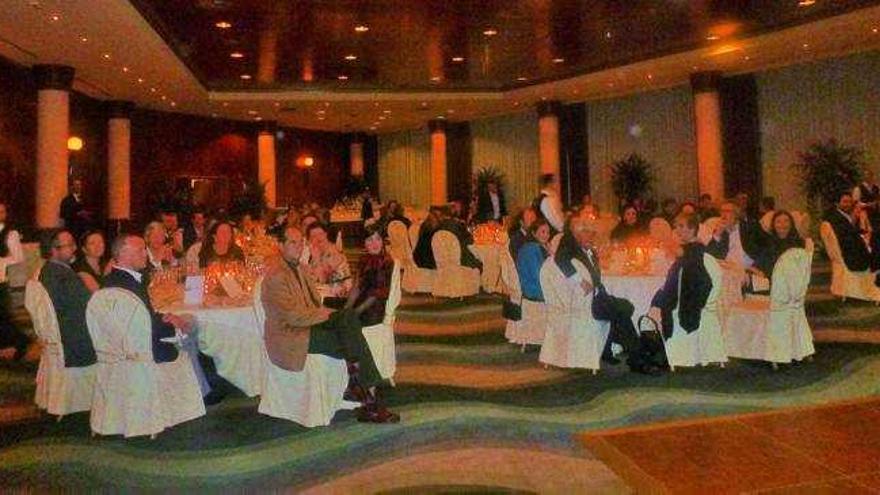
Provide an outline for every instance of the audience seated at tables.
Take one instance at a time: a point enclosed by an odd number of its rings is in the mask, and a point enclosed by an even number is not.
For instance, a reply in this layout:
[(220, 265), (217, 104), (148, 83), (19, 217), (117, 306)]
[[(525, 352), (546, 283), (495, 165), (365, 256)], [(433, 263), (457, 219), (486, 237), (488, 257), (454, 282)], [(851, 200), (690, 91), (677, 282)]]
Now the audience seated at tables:
[(540, 177), (539, 182), (541, 189), (539, 195), (533, 200), (532, 207), (536, 214), (546, 219), (553, 229), (553, 234), (563, 231), (565, 220), (565, 215), (562, 207), (562, 203), (557, 192), (558, 183), (555, 174), (544, 174)]
[(437, 206), (431, 206), (425, 219), (419, 227), (419, 234), (417, 242), (413, 250), (413, 256), (414, 262), (418, 267), (426, 269), (436, 269), (436, 263), (434, 258), (431, 240), (440, 223), (440, 213), (441, 207)]
[(435, 232), (443, 230), (451, 232), (458, 239), (460, 246), (460, 265), (467, 267), (482, 270), (483, 264), (469, 248), (474, 242), (473, 235), (468, 231), (467, 227), (460, 217), (455, 216), (455, 210), (448, 207), (440, 209), (441, 216)]
[(477, 192), (476, 215), (477, 222), (482, 223), (492, 221), (501, 223), (507, 215), (507, 208), (504, 194), (496, 180), (489, 180), (479, 185)]
[[(757, 220), (763, 224), (765, 218), (771, 218), (776, 209), (775, 198), (770, 196), (766, 196), (761, 199), (759, 206), (757, 217)], [(769, 222), (767, 225), (769, 226)]]
[(664, 338), (670, 338), (674, 330), (673, 312), (678, 308), (678, 324), (688, 333), (696, 331), (700, 325), (701, 313), (712, 290), (712, 281), (704, 263), (705, 246), (696, 239), (700, 222), (698, 216), (681, 214), (676, 218), (673, 231), (681, 244), (681, 253), (668, 271), (664, 285), (656, 292), (652, 300), (649, 315), (656, 321), (661, 322)]
[(646, 231), (644, 225), (639, 222), (638, 210), (635, 205), (629, 204), (624, 207), (621, 221), (615, 226), (610, 235), (611, 241), (617, 243), (626, 243), (632, 240), (645, 235)]
[(244, 262), (245, 257), (240, 247), (234, 243), (234, 231), (232, 226), (229, 222), (221, 221), (214, 224), (209, 231), (205, 239), (201, 245), (198, 256), (198, 263), (200, 268), (206, 267), (213, 263)]
[(867, 219), (869, 224), (873, 230), (877, 230), (880, 225), (880, 208), (878, 208), (878, 201), (880, 201), (880, 187), (875, 183), (873, 170), (867, 169), (864, 173), (862, 181), (852, 189), (852, 193), (853, 199), (860, 208), (864, 209), (867, 213)]
[(208, 220), (204, 209), (196, 205), (191, 212), (190, 220), (183, 229), (183, 245), (185, 252), (194, 244), (198, 242), (203, 242), (208, 229), (209, 229)]
[(540, 283), (540, 270), (545, 260), (553, 254), (550, 245), (551, 233), (549, 223), (544, 219), (536, 219), (529, 227), (530, 238), (519, 250), (515, 261), (523, 298), (537, 302), (544, 302), (543, 292)]
[(353, 309), (358, 316), (361, 325), (365, 327), (379, 324), (384, 320), (385, 312), (385, 304), (389, 296), (394, 260), (387, 254), (379, 226), (372, 226), (367, 228), (368, 233), (364, 243), (366, 253), (361, 257), (357, 283), (349, 294), (345, 309)]
[(183, 229), (179, 227), (178, 215), (176, 211), (170, 210), (163, 210), (160, 214), (160, 219), (165, 231), (165, 243), (171, 247), (175, 258), (181, 258), (184, 254), (184, 236)]
[(83, 367), (93, 365), (97, 360), (96, 353), (86, 324), (86, 307), (92, 294), (71, 266), (77, 246), (71, 233), (65, 229), (47, 232), (42, 246), (43, 254), (49, 259), (40, 272), (39, 280), (48, 293), (54, 307), (58, 323), (63, 350), (65, 367)]
[(75, 238), (79, 236), (91, 227), (94, 221), (93, 212), (86, 208), (83, 197), (84, 193), (84, 184), (82, 178), (74, 178), (70, 183), (69, 193), (61, 202), (59, 216), (64, 222), (64, 227), (70, 231)]
[[(857, 211), (855, 203), (849, 191), (842, 191), (838, 196), (838, 204), (826, 214), (825, 219), (831, 226), (837, 238), (845, 265), (851, 271), (855, 272), (869, 270), (874, 271), (880, 269), (880, 235), (872, 235), (862, 229), (863, 221), (866, 215), (862, 209), (861, 213)], [(875, 284), (880, 285), (880, 276)], [(867, 243), (865, 237), (869, 238)]]
[(103, 235), (100, 231), (92, 230), (87, 232), (81, 237), (79, 245), (80, 249), (79, 254), (73, 262), (72, 267), (90, 293), (94, 293), (103, 286), (103, 278), (108, 273), (110, 268), (109, 263), (105, 256), (106, 246)]
[(277, 239), (283, 237), (284, 233), (288, 227), (297, 227), (301, 225), (301, 215), (299, 209), (293, 206), (288, 206), (287, 210), (280, 222), (277, 222), (269, 228), (268, 233)]
[(755, 257), (753, 266), (747, 270), (772, 280), (773, 270), (777, 261), (790, 248), (805, 248), (805, 242), (801, 237), (796, 228), (794, 218), (787, 210), (777, 210), (773, 215), (771, 232), (765, 235), (765, 239)]
[(172, 362), (178, 358), (178, 349), (173, 343), (163, 342), (163, 339), (176, 337), (176, 329), (189, 336), (182, 350), (191, 354), (194, 370), (199, 382), (203, 398), (207, 406), (215, 404), (222, 400), (232, 386), (216, 373), (216, 368), (211, 358), (199, 352), (197, 348), (197, 338), (192, 334), (195, 330), (191, 320), (175, 314), (157, 312), (152, 305), (148, 291), (149, 283), (149, 273), (145, 272), (148, 262), (146, 245), (143, 239), (135, 235), (121, 234), (112, 243), (113, 269), (105, 278), (105, 287), (125, 289), (137, 296), (146, 307), (151, 319), (151, 333), (153, 358), (156, 363)]
[(339, 251), (334, 244), (329, 241), (326, 228), (323, 224), (317, 222), (311, 224), (306, 231), (309, 247), (309, 258), (307, 262), (308, 268), (310, 274), (325, 296), (336, 298), (343, 298), (347, 296), (353, 285), (349, 264), (344, 254)]
[(530, 240), (530, 235), (529, 228), (538, 217), (533, 207), (526, 207), (516, 214), (512, 219), (510, 224), (510, 228), (508, 232), (509, 240), (509, 250), (513, 260), (517, 259), (519, 251), (524, 244)]
[(663, 218), (672, 226), (675, 220), (675, 217), (678, 215), (679, 205), (677, 200), (673, 198), (665, 198), (661, 203), (661, 210), (658, 215), (659, 217)]
[(10, 312), (10, 300), (9, 285), (7, 277), (7, 268), (25, 261), (19, 232), (8, 223), (6, 203), (0, 201), (0, 352), (11, 357), (16, 360), (23, 358), (26, 354), (29, 343), (29, 339), (17, 326), (13, 321)]
[(712, 196), (706, 192), (700, 195), (697, 212), (700, 222), (703, 222), (710, 218), (719, 216), (719, 211), (714, 205)]
[[(684, 201), (679, 205), (678, 213), (688, 215), (693, 215), (697, 213), (697, 209), (695, 204), (690, 201)], [(672, 222), (674, 224), (674, 217)]]
[(618, 343), (628, 354), (628, 364), (631, 371), (649, 374), (658, 374), (659, 370), (643, 358), (638, 334), (632, 320), (634, 308), (630, 301), (609, 294), (603, 284), (600, 265), (594, 244), (598, 229), (595, 221), (573, 216), (565, 230), (553, 259), (569, 283), (579, 287), (587, 295), (592, 295), (592, 315), (597, 320), (610, 322), (610, 332), (602, 357), (603, 362), (614, 364), (620, 362), (612, 356), (611, 343)]
[(337, 311), (321, 306), (320, 297), (312, 279), (299, 262), (304, 244), (303, 235), (295, 228), (287, 228), (281, 250), (283, 261), (270, 268), (262, 283), (261, 296), (266, 315), (264, 338), (269, 359), (275, 366), (292, 371), (304, 370), (307, 354), (320, 354), (347, 361), (349, 374), (349, 386), (345, 397), (360, 401), (364, 405), (357, 410), (358, 421), (377, 423), (397, 423), (401, 418), (381, 404), (378, 387), (384, 383), (362, 332), (362, 327), (354, 311), (345, 309)]
[(146, 244), (148, 262), (145, 270), (148, 272), (161, 271), (170, 267), (177, 265), (178, 261), (174, 254), (172, 247), (167, 242), (166, 232), (162, 223), (155, 221), (149, 223), (145, 229), (144, 233), (144, 237)]
[(750, 223), (743, 219), (737, 206), (731, 202), (726, 202), (721, 205), (719, 221), (706, 247), (706, 251), (714, 257), (721, 260), (726, 260), (742, 267), (751, 267), (762, 249), (766, 235), (754, 222)]

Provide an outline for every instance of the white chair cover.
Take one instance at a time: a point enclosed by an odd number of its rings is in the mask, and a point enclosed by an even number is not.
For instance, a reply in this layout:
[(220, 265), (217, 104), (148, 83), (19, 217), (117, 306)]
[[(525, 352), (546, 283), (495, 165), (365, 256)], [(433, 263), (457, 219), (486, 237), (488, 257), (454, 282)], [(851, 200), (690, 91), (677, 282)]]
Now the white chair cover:
[(409, 228), (408, 233), (410, 242), (410, 246), (414, 249), (418, 242), (419, 237), (419, 233), (421, 222), (413, 221)]
[(880, 301), (880, 288), (876, 287), (874, 283), (875, 276), (870, 271), (856, 272), (851, 271), (846, 267), (837, 238), (830, 223), (823, 221), (820, 225), (820, 234), (827, 253), (831, 261), (832, 276), (830, 292), (834, 295), (844, 298), (852, 298), (871, 301)]
[[(360, 404), (344, 401), (342, 397), (348, 384), (348, 374), (345, 361), (327, 356), (314, 354), (307, 355), (304, 370), (296, 372), (285, 370), (272, 363), (265, 354), (265, 372), (258, 412), (269, 416), (293, 421), (306, 427), (327, 426), (339, 409), (353, 409)], [(260, 296), (261, 292), (259, 284), (254, 290), (254, 305), (259, 327), (263, 329), (265, 325), (265, 311)]]
[(547, 323), (545, 304), (528, 300), (522, 297), (521, 288), (518, 273), (509, 250), (505, 249), (501, 254), (501, 277), (512, 302), (520, 305), (522, 318), (518, 321), (506, 320), (505, 336), (509, 342), (520, 345), (533, 344), (539, 345), (543, 343)]
[(775, 210), (770, 210), (772, 211), (768, 211), (760, 218), (759, 223), (764, 231), (769, 233), (772, 228), (772, 219), (775, 214)]
[(187, 266), (199, 266), (200, 259), (199, 257), (202, 245), (202, 241), (198, 241), (191, 245), (187, 250), (185, 254), (185, 259)]
[(413, 247), (410, 241), (407, 229), (404, 223), (398, 220), (395, 220), (388, 223), (387, 231), (389, 242), (389, 252), (392, 257), (397, 260), (402, 260), (411, 261)]
[[(610, 329), (609, 322), (596, 321), (591, 314), (592, 295), (585, 296), (581, 288), (573, 285), (566, 279), (552, 258), (548, 258), (541, 267), (540, 279), (545, 301), (547, 327), (539, 357), (539, 362), (565, 368), (587, 368), (595, 371), (600, 368), (600, 360)], [(587, 273), (587, 269), (576, 260), (572, 262), (580, 266), (579, 273)]]
[(158, 364), (153, 361), (150, 317), (146, 308), (134, 294), (120, 288), (100, 289), (93, 295), (87, 307), (87, 323), (98, 357), (95, 390), (90, 420), (92, 432), (104, 435), (121, 434), (127, 437), (157, 434), (166, 428), (204, 415), (205, 411), (200, 388), (189, 355), (180, 351), (178, 359), (172, 362)]
[(801, 236), (805, 239), (811, 237), (810, 227), (811, 221), (810, 215), (808, 213), (796, 210), (790, 211), (795, 223), (795, 227), (798, 231)]
[(391, 254), (393, 258), (400, 261), (403, 270), (402, 279), (402, 289), (409, 293), (431, 293), (436, 271), (419, 267), (415, 263), (412, 255), (413, 249), (418, 241), (418, 227), (415, 223), (410, 226), (408, 235), (404, 224), (399, 221), (391, 221), (388, 228), (391, 241)]
[(401, 299), (401, 286), (400, 263), (395, 260), (392, 275), (389, 294), (385, 307), (385, 316), (383, 322), (372, 326), (364, 327), (362, 330), (378, 369), (382, 377), (392, 381), (396, 370), (396, 350), (394, 332), (394, 324), (396, 320), (396, 311)]
[(722, 270), (715, 258), (708, 254), (704, 254), (703, 262), (712, 282), (712, 288), (705, 305), (701, 312), (700, 325), (696, 331), (688, 333), (679, 325), (678, 308), (673, 311), (674, 330), (672, 336), (664, 342), (668, 361), (672, 371), (677, 366), (693, 366), (727, 362), (719, 312), (719, 300), (722, 290)]
[(770, 297), (750, 297), (732, 308), (726, 326), (725, 339), (727, 354), (731, 357), (762, 360), (777, 363), (786, 363), (806, 357), (815, 353), (811, 331), (804, 309), (804, 300), (809, 284), (811, 272), (812, 252), (805, 249), (790, 249), (781, 256), (773, 271)]
[(475, 268), (465, 267), (460, 264), (461, 246), (455, 235), (448, 231), (440, 230), (433, 235), (431, 243), (437, 268), (433, 283), (432, 292), (437, 297), (464, 297), (479, 293), (481, 282), (481, 275), (479, 270)]
[(96, 366), (66, 368), (59, 326), (53, 304), (47, 292), (41, 283), (35, 280), (27, 280), (25, 292), (25, 306), (31, 317), (34, 330), (42, 346), (42, 352), (36, 378), (35, 404), (53, 415), (62, 416), (67, 414), (89, 410), (92, 403)]
[(653, 240), (662, 243), (669, 242), (673, 236), (673, 231), (668, 221), (663, 218), (657, 217), (650, 220), (649, 225), (648, 224), (649, 235)]

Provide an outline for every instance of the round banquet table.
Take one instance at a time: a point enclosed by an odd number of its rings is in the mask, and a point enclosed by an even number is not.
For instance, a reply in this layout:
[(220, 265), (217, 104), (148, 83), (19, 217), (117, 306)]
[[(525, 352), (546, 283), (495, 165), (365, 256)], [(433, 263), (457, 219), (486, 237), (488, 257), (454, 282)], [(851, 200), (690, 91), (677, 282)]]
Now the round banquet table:
[(661, 288), (665, 280), (665, 274), (622, 274), (608, 273), (603, 275), (602, 280), (607, 292), (611, 295), (629, 300), (634, 305), (633, 323), (637, 324), (639, 317), (648, 313), (651, 301), (657, 290)]
[(265, 369), (266, 358), (262, 336), (262, 329), (258, 326), (255, 312), (252, 304), (233, 306), (208, 306), (204, 305), (194, 306), (175, 303), (161, 308), (162, 312), (193, 316), (198, 334), (198, 345), (200, 350), (214, 359), (218, 373), (250, 397), (260, 395)]

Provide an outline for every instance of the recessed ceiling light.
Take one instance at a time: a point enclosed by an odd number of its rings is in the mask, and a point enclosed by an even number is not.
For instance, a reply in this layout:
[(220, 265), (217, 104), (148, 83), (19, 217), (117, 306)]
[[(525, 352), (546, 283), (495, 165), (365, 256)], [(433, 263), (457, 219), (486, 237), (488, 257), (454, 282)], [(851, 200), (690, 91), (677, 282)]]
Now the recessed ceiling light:
[(171, 100), (170, 104), (172, 107), (176, 107), (176, 102), (172, 101)]
[(213, 114), (212, 112), (211, 117), (216, 118), (218, 117), (218, 114), (214, 113)]
[(561, 57), (558, 57), (553, 59), (553, 63), (560, 64), (565, 62), (565, 59)]
[(520, 103), (518, 101), (514, 101), (513, 104), (515, 106), (519, 106)]
[(434, 76), (433, 78), (432, 76), (430, 80), (433, 82), (438, 82), (442, 79), (438, 76)]
[(419, 104), (423, 107), (425, 107), (429, 104), (428, 103), (424, 101)]
[(108, 53), (104, 53), (102, 56), (105, 60), (109, 60), (111, 57), (112, 56)]
[(316, 113), (320, 115), (323, 114), (325, 114), (325, 110), (321, 109), (316, 112)]
[(229, 105), (229, 103), (227, 102), (223, 102), (222, 105), (224, 107), (228, 107)]
[(449, 114), (453, 114), (455, 113), (454, 109), (448, 109), (446, 112)]
[(349, 54), (344, 57), (345, 60), (349, 61), (353, 61), (357, 60), (358, 57), (357, 56), (353, 54)]
[(242, 74), (240, 77), (241, 79), (245, 80), (249, 80), (253, 77), (251, 75), (247, 74)]
[(445, 115), (439, 115), (435, 117), (437, 118), (436, 119), (440, 120), (444, 120), (446, 119)]
[(274, 105), (276, 108), (281, 106), (281, 102), (275, 102)]
[(319, 120), (323, 121), (324, 119), (325, 121), (325, 117), (323, 116), (319, 116), (318, 119)]
[(258, 112), (255, 110), (252, 109), (247, 111), (247, 113), (250, 115), (257, 115)]
[(137, 82), (141, 84), (144, 82), (144, 79), (139, 77), (138, 79), (137, 77)]
[(529, 80), (526, 77), (522, 76), (521, 76), (516, 79), (519, 82), (523, 82)]
[(382, 121), (386, 119), (387, 118), (383, 115), (384, 116), (379, 116), (378, 119), (380, 121)]
[(872, 33), (877, 34), (878, 32), (878, 28), (873, 28), (872, 31)]
[(647, 77), (647, 79), (651, 80), (653, 79), (653, 75), (652, 74), (648, 74)]
[(498, 34), (498, 32), (496, 29), (492, 28), (489, 28), (483, 31), (483, 35), (488, 36), (494, 36)]
[(804, 49), (808, 49), (810, 45), (808, 44), (810, 43), (805, 43), (802, 45)]
[(161, 100), (165, 101), (168, 98), (164, 95), (162, 95), (161, 98)]
[(60, 14), (54, 13), (55, 14), (51, 14), (50, 19), (54, 22), (56, 22), (60, 20), (61, 18)]
[(88, 38), (84, 36), (82, 36), (81, 38), (80, 36), (80, 41), (84, 43), (88, 41)]
[(349, 79), (347, 75), (340, 75), (336, 78), (339, 80), (344, 81)]
[(370, 127), (369, 128), (369, 129), (374, 131), (378, 129), (377, 128), (376, 126), (372, 126)]
[(151, 87), (150, 89), (150, 93), (151, 92), (155, 93), (157, 91), (155, 87)]
[(362, 24), (355, 26), (354, 30), (358, 33), (363, 33), (368, 32), (370, 28), (366, 25)]
[(612, 37), (613, 36), (611, 31), (606, 31), (604, 36), (606, 40), (610, 40)]
[(715, 34), (709, 34), (706, 38), (707, 41), (715, 41), (720, 39), (720, 36), (719, 36)]
[(254, 120), (258, 121), (262, 121), (263, 118), (259, 116), (256, 116)]
[(244, 54), (241, 52), (234, 52), (230, 53), (230, 58), (236, 59), (240, 59), (244, 57)]
[(382, 113), (386, 114), (390, 114), (391, 112), (392, 111), (387, 109), (382, 111), (384, 112)]
[(232, 27), (231, 23), (227, 21), (220, 21), (216, 23), (215, 24), (216, 27), (222, 29), (228, 29)]
[(748, 61), (752, 58), (750, 56), (746, 55), (745, 57), (744, 55), (744, 60)]
[(122, 68), (123, 72), (128, 72), (129, 70), (129, 68), (125, 66)]
[(464, 57), (460, 56), (455, 56), (451, 58), (452, 62), (462, 62), (466, 59)]
[(798, 5), (800, 7), (807, 7), (815, 4), (817, 0), (799, 0)]

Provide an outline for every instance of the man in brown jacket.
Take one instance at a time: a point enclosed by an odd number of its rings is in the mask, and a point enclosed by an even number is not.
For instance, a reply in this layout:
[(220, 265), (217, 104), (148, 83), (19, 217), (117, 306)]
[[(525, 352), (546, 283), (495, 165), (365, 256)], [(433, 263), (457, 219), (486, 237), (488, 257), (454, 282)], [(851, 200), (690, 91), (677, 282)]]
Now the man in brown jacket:
[(262, 282), (261, 296), (266, 315), (264, 334), (266, 348), (271, 362), (277, 366), (292, 371), (301, 371), (304, 367), (307, 354), (319, 354), (347, 360), (350, 381), (346, 396), (361, 401), (364, 406), (358, 409), (358, 420), (364, 422), (386, 423), (399, 421), (399, 416), (388, 410), (377, 401), (376, 386), (383, 382), (363, 334), (358, 318), (353, 309), (336, 311), (321, 306), (320, 298), (306, 270), (298, 263), (305, 243), (302, 234), (296, 227), (288, 227), (285, 232), (282, 248), (282, 261), (270, 269)]

